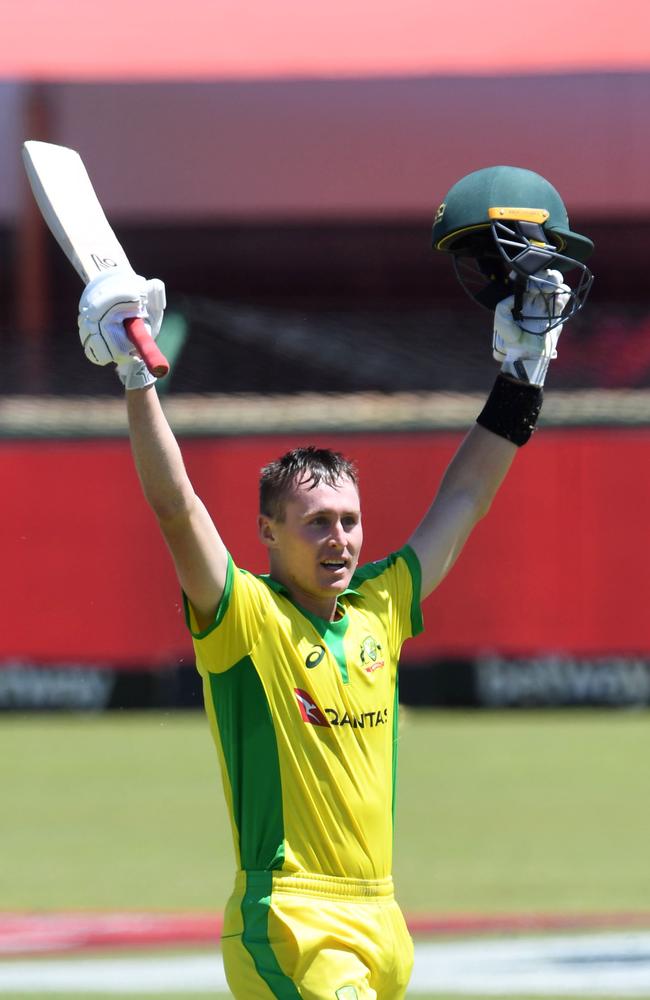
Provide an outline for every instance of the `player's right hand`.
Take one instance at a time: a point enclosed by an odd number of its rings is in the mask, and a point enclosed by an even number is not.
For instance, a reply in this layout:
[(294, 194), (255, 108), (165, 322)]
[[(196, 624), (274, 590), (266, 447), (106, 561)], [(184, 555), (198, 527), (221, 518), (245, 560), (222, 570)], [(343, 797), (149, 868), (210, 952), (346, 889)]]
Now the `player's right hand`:
[(152, 337), (157, 337), (161, 327), (166, 301), (164, 283), (159, 279), (146, 279), (129, 270), (118, 269), (101, 273), (87, 285), (80, 299), (78, 324), (80, 339), (86, 355), (91, 362), (98, 365), (116, 364), (120, 378), (127, 388), (139, 388), (156, 380), (148, 372), (135, 347), (127, 337), (123, 321), (132, 317), (142, 318)]

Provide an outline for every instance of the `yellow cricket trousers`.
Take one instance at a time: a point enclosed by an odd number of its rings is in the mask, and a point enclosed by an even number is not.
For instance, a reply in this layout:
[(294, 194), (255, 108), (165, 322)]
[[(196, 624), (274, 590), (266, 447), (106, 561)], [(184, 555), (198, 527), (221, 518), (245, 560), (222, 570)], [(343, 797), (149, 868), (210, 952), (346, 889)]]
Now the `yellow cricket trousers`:
[(227, 980), (235, 1000), (403, 1000), (413, 965), (413, 945), (400, 909), (394, 897), (392, 879), (369, 881), (304, 874), (240, 871), (236, 877), (234, 891), (226, 907), (222, 940), (223, 957)]

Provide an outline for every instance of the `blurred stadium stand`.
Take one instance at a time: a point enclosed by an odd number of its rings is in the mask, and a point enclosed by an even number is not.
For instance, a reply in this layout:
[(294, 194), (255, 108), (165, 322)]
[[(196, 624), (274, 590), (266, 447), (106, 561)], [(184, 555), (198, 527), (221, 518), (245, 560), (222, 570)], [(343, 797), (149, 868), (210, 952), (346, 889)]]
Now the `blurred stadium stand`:
[[(120, 236), (135, 260), (147, 262), (146, 273), (165, 275), (170, 313), (182, 318), (185, 333), (168, 391), (172, 393), (263, 393), (276, 395), (309, 392), (481, 392), (488, 385), (490, 319), (456, 287), (449, 259), (429, 249), (429, 220), (411, 223), (173, 228), (119, 228)], [(597, 279), (584, 311), (568, 326), (563, 336), (560, 361), (553, 368), (553, 389), (640, 389), (650, 385), (650, 306), (647, 302), (644, 248), (650, 239), (650, 224), (577, 220), (574, 227), (591, 235), (598, 247), (591, 263)], [(5, 296), (2, 321), (3, 365), (0, 374), (0, 390), (4, 396), (40, 393), (63, 395), (119, 395), (119, 386), (103, 371), (90, 368), (80, 352), (75, 330), (78, 282), (52, 240), (47, 256), (53, 288), (49, 326), (36, 338), (23, 335), (9, 316), (13, 303)], [(191, 274), (191, 259), (203, 260), (199, 275)]]

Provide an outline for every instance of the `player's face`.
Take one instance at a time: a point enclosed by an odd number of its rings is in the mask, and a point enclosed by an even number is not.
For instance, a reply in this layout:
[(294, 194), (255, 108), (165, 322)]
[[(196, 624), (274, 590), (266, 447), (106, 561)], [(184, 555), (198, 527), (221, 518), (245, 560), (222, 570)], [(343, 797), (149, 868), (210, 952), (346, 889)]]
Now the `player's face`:
[(285, 504), (283, 521), (263, 519), (267, 529), (262, 523), (262, 536), (270, 551), (272, 575), (287, 587), (296, 602), (318, 616), (329, 619), (335, 615), (337, 597), (346, 589), (357, 566), (362, 540), (361, 512), (358, 491), (353, 482), (346, 477), (333, 486), (323, 483), (311, 488), (309, 483), (298, 484)]

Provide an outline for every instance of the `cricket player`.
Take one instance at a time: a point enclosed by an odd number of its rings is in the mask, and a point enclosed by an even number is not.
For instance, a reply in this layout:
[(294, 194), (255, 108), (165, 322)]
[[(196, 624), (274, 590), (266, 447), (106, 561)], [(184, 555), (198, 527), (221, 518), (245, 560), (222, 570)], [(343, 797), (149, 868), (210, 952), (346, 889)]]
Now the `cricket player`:
[(146, 320), (154, 338), (160, 329), (165, 302), (163, 284), (117, 270), (97, 277), (86, 287), (80, 302), (79, 331), (86, 354), (96, 364), (115, 364), (125, 390), (132, 451), (142, 486), (172, 557), (181, 587), (232, 825), (237, 871), (225, 914), (222, 948), (228, 983), (237, 1000), (397, 1000), (405, 996), (413, 961), (413, 945), (394, 895), (391, 878), (397, 747), (397, 670), (402, 643), (422, 629), (421, 603), (449, 572), (476, 522), (486, 514), (518, 450), (530, 439), (540, 412), (544, 380), (564, 324), (583, 305), (592, 279), (584, 261), (593, 247), (587, 238), (571, 232), (562, 198), (543, 177), (522, 168), (494, 167), (472, 173), (453, 186), (435, 216), (433, 246), (451, 254), (459, 277), (472, 296), (492, 312), (492, 350), (501, 367), (484, 406), (450, 464), (424, 518), (398, 550), (369, 565), (360, 562), (363, 534), (358, 478), (354, 463), (339, 453), (306, 445), (271, 461), (261, 472), (257, 533), (268, 554), (268, 574), (256, 575), (236, 565), (212, 518), (191, 485), (177, 443), (161, 409), (153, 378), (124, 334), (123, 319), (136, 315)]

